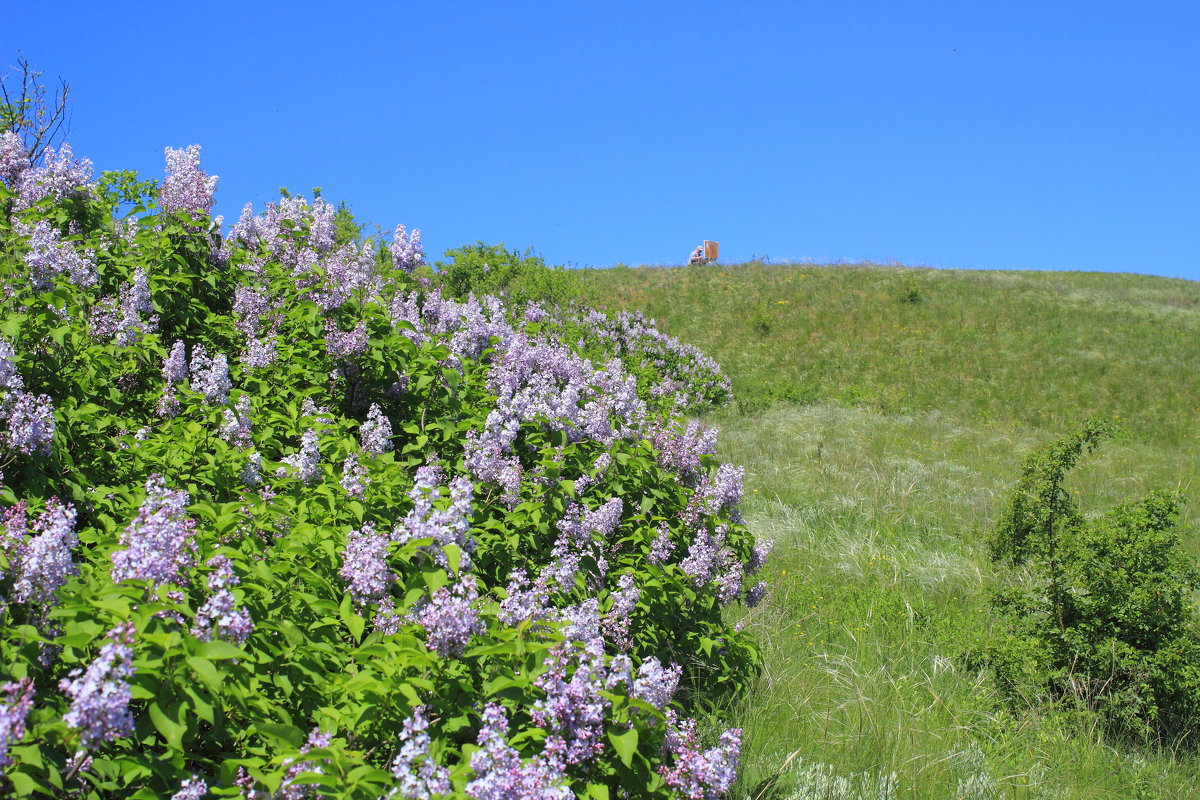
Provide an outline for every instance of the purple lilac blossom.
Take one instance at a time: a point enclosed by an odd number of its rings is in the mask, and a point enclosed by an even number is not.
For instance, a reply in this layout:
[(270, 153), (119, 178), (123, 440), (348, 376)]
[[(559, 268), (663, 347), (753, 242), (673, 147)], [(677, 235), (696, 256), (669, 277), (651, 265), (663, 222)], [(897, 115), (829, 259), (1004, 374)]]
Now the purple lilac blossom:
[(8, 448), (25, 455), (39, 454), (48, 455), (56, 432), (53, 404), (49, 396), (44, 394), (36, 396), (31, 393), (19, 392), (7, 410), (7, 425), (6, 438)]
[(677, 688), (683, 668), (676, 663), (665, 669), (657, 658), (651, 656), (646, 658), (638, 668), (631, 692), (632, 696), (643, 700), (661, 710), (666, 710)]
[(196, 548), (195, 538), (196, 522), (185, 514), (190, 495), (184, 490), (175, 491), (168, 489), (162, 476), (155, 474), (150, 477), (145, 486), (147, 496), (134, 520), (119, 536), (119, 543), (127, 548), (113, 553), (112, 579), (116, 582), (127, 580), (148, 580), (156, 586), (168, 583), (183, 584), (187, 582), (186, 572), (194, 563)]
[(534, 685), (546, 695), (535, 702), (530, 711), (534, 723), (547, 732), (545, 750), (569, 766), (591, 761), (603, 751), (605, 744), (604, 731), (609, 702), (601, 693), (606, 687), (606, 672), (602, 640), (596, 637), (583, 646), (564, 643), (553, 648), (544, 663), (546, 670), (535, 679)]
[(221, 429), (221, 437), (232, 446), (239, 447), (247, 447), (252, 445), (251, 430), (251, 401), (249, 395), (243, 395), (238, 398), (233, 409), (224, 409), (223, 414), (223, 423)]
[(457, 658), (465, 649), (471, 636), (483, 634), (486, 629), (477, 609), (478, 593), (475, 579), (468, 575), (460, 575), (458, 580), (449, 586), (441, 586), (424, 605), (414, 612), (414, 618), (426, 630), (428, 647), (446, 658)]
[(662, 765), (658, 770), (668, 785), (689, 800), (718, 800), (724, 796), (735, 782), (741, 741), (741, 729), (730, 729), (721, 734), (719, 745), (706, 751), (701, 750), (695, 731), (695, 720), (687, 720), (679, 725), (672, 712), (667, 713), (672, 732), (668, 737), (668, 747), (676, 760), (672, 766)]
[(400, 748), (391, 765), (391, 772), (398, 782), (388, 797), (400, 797), (409, 800), (429, 800), (435, 795), (444, 795), (450, 793), (449, 769), (436, 764), (430, 753), (431, 738), (426, 732), (429, 723), (425, 716), (425, 706), (417, 706), (404, 722), (399, 736)]
[(85, 671), (79, 668), (73, 670), (59, 684), (59, 689), (71, 698), (70, 708), (62, 719), (70, 727), (80, 731), (82, 748), (90, 749), (99, 744), (133, 734), (133, 717), (128, 708), (132, 695), (128, 680), (135, 671), (132, 665), (133, 647), (136, 633), (132, 622), (123, 622), (106, 634), (107, 641)]
[(17, 209), (27, 208), (46, 198), (59, 200), (88, 193), (93, 170), (91, 161), (87, 158), (75, 160), (70, 145), (64, 143), (58, 151), (49, 146), (43, 153), (43, 166), (30, 168), (22, 172), (19, 183)]
[(610, 609), (604, 616), (605, 631), (609, 640), (621, 651), (626, 651), (632, 646), (633, 641), (630, 630), (637, 601), (641, 593), (640, 588), (636, 585), (633, 573), (623, 573), (618, 580), (618, 589), (611, 594), (612, 603)]
[[(76, 512), (71, 503), (64, 504), (52, 497), (33, 525), (33, 536), (18, 545), (14, 568), (13, 598), (16, 602), (47, 606), (56, 605), (55, 592), (78, 572), (72, 560), (72, 549), (80, 542), (75, 532)], [(8, 535), (12, 536), (17, 532), (9, 528)], [(22, 506), (21, 517), (23, 522), (24, 510)]]
[(767, 591), (767, 581), (761, 580), (746, 592), (745, 602), (748, 607), (753, 608), (760, 604)]
[(506, 590), (506, 597), (500, 602), (498, 616), (503, 623), (514, 627), (525, 621), (538, 621), (548, 619), (555, 614), (550, 602), (550, 591), (545, 577), (541, 576), (534, 582), (530, 581), (525, 570), (518, 567), (512, 571)]
[(687, 555), (679, 564), (680, 568), (692, 579), (695, 586), (702, 587), (710, 581), (717, 566), (718, 554), (724, 543), (724, 526), (719, 526), (715, 535), (711, 534), (704, 527), (697, 531)]
[(235, 291), (233, 309), (236, 320), (235, 325), (241, 333), (249, 339), (258, 335), (262, 328), (263, 319), (272, 311), (268, 295), (249, 286), (240, 286)]
[(244, 366), (249, 369), (261, 369), (271, 365), (277, 359), (277, 348), (275, 340), (271, 338), (261, 339), (256, 338), (249, 341), (242, 356)]
[(207, 782), (194, 773), (191, 778), (185, 779), (181, 784), (179, 790), (171, 796), (170, 800), (201, 800), (208, 793), (208, 787)]
[[(283, 764), (288, 767), (274, 800), (302, 800), (306, 798), (319, 798), (324, 797), (316, 792), (316, 788), (310, 784), (297, 784), (292, 782), (303, 773), (323, 774), (323, 770), (315, 761), (304, 761), (297, 763), (293, 763), (293, 759), (288, 758), (284, 760)], [(325, 748), (332, 742), (332, 734), (323, 733), (318, 729), (314, 728), (310, 733), (305, 745), (300, 751), (301, 756), (307, 755), (312, 749)]]
[(563, 630), (564, 634), (568, 639), (588, 642), (601, 640), (601, 621), (598, 608), (599, 604), (598, 598), (592, 597), (566, 608), (563, 612), (563, 619), (566, 623)]
[(379, 456), (393, 448), (391, 440), (393, 433), (390, 421), (377, 403), (372, 403), (368, 411), (367, 419), (360, 427), (360, 436), (361, 446), (364, 451)]
[(165, 147), (166, 175), (162, 184), (159, 201), (161, 207), (167, 214), (182, 211), (208, 215), (212, 209), (218, 176), (210, 176), (200, 169), (200, 145), (194, 144), (182, 149)]
[(222, 405), (227, 402), (229, 390), (233, 387), (229, 374), (226, 354), (218, 353), (210, 358), (202, 345), (195, 345), (190, 364), (191, 374), (190, 385), (192, 390), (204, 395), (205, 402), (210, 405)]
[(775, 543), (774, 539), (764, 538), (759, 538), (753, 547), (751, 558), (746, 563), (746, 571), (753, 573), (758, 572), (765, 565), (766, 561), (774, 547)]
[(258, 452), (253, 452), (248, 456), (248, 460), (241, 473), (240, 478), (243, 484), (250, 488), (256, 488), (261, 485), (262, 455)]
[(744, 567), (729, 548), (722, 548), (718, 554), (715, 579), (718, 602), (722, 605), (727, 605), (738, 599), (742, 595)]
[(420, 239), (420, 229), (413, 229), (412, 233), (407, 235), (405, 225), (398, 225), (394, 232), (393, 241), (389, 247), (394, 266), (410, 274), (416, 267), (424, 262), (424, 253)]
[[(307, 486), (311, 485), (319, 479), (321, 474), (320, 466), (318, 436), (315, 430), (309, 428), (303, 433), (300, 451), (281, 459), (295, 474), (302, 483)], [(280, 476), (286, 475), (288, 470), (282, 466), (277, 472)]]
[(375, 629), (386, 636), (396, 635), (405, 618), (396, 611), (394, 598), (389, 595), (383, 597), (379, 602), (373, 622)]
[(168, 356), (163, 360), (162, 375), (169, 386), (182, 383), (188, 376), (188, 366), (186, 346), (182, 340), (177, 340), (172, 346)]
[(665, 521), (659, 525), (657, 534), (651, 545), (647, 560), (652, 564), (661, 565), (667, 562), (674, 551), (674, 545), (672, 541), (670, 527)]
[(360, 321), (351, 331), (343, 332), (333, 320), (327, 320), (325, 326), (326, 349), (330, 356), (338, 360), (346, 360), (363, 353), (368, 349), (369, 339), (365, 321)]
[(33, 705), (33, 700), (36, 694), (32, 678), (25, 677), (14, 682), (5, 683), (0, 687), (3, 697), (0, 701), (0, 769), (12, 764), (12, 759), (7, 752), (11, 744), (19, 743), (24, 737), (26, 730), (26, 719)]
[(414, 506), (397, 525), (392, 534), (393, 540), (401, 544), (420, 539), (432, 538), (433, 544), (425, 548), (440, 566), (449, 566), (443, 548), (448, 545), (455, 545), (463, 549), (459, 568), (466, 569), (470, 567), (470, 554), (475, 544), (469, 533), (472, 510), (473, 490), (470, 479), (460, 475), (449, 481), (449, 505), (444, 509), (435, 509), (432, 499), (437, 495), (441, 479), (441, 471), (438, 467), (426, 465), (416, 470), (414, 486), (409, 494)]
[(29, 156), (21, 137), (10, 129), (0, 133), (0, 179), (11, 189), (18, 189), (23, 174), (30, 169)]
[(508, 723), (503, 707), (491, 702), (483, 710), (483, 723), (477, 738), (478, 750), (471, 755), (470, 765), (476, 776), (465, 787), (466, 794), (475, 800), (569, 800), (574, 796), (559, 765), (551, 758), (540, 756), (524, 762), (518, 751), (506, 742)]
[(359, 607), (378, 602), (387, 597), (391, 586), (397, 578), (387, 562), (389, 538), (386, 534), (376, 532), (374, 522), (364, 522), (361, 529), (350, 531), (343, 554), (343, 565), (339, 574), (347, 582), (349, 593)]
[(29, 249), (23, 259), (29, 270), (30, 281), (34, 290), (38, 292), (46, 291), (53, 287), (55, 278), (64, 274), (69, 275), (72, 282), (83, 287), (91, 287), (97, 285), (98, 277), (95, 251), (87, 248), (77, 248), (69, 242), (63, 241), (59, 232), (47, 221), (41, 220), (31, 227), (17, 220), (14, 224), (15, 232), (29, 239)]
[[(16, 355), (12, 345), (0, 336), (0, 392), (13, 392), (23, 390), (24, 386), (23, 379), (16, 368), (15, 361)], [(4, 406), (4, 395), (0, 395), (0, 411)]]
[(214, 570), (208, 577), (207, 584), (210, 595), (196, 613), (191, 635), (202, 641), (211, 641), (212, 629), (216, 625), (218, 638), (240, 646), (244, 644), (252, 632), (254, 625), (247, 610), (236, 608), (236, 599), (232, 591), (240, 582), (229, 558), (223, 555), (218, 555), (209, 560), (206, 564)]
[(350, 453), (343, 463), (343, 475), (340, 484), (349, 497), (358, 499), (364, 495), (367, 485), (371, 482), (366, 466), (359, 464), (357, 454)]

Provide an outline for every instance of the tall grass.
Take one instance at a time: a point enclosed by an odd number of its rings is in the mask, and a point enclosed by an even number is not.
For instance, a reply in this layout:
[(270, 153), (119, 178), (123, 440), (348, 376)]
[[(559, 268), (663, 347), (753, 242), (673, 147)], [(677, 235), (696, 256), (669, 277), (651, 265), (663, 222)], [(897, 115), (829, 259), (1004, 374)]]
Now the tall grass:
[[(1084, 509), (1102, 509), (1162, 486), (1191, 490), (1197, 467), (1200, 284), (1126, 275), (930, 271), (860, 266), (819, 268), (749, 265), (735, 268), (597, 271), (582, 276), (613, 306), (643, 309), (672, 334), (702, 345), (729, 370), (744, 403), (710, 421), (721, 427), (720, 456), (747, 467), (746, 517), (756, 532), (776, 538), (768, 600), (744, 618), (763, 644), (767, 664), (758, 691), (746, 704), (723, 711), (745, 726), (744, 768), (738, 791), (746, 798), (1192, 798), (1200, 781), (1200, 761), (1194, 753), (1134, 749), (1110, 738), (1086, 715), (1009, 707), (985, 675), (965, 669), (961, 655), (993, 623), (985, 595), (993, 575), (981, 544), (1026, 452), (1095, 413), (1121, 419), (1126, 437), (1083, 462), (1070, 478)], [(1190, 548), (1197, 552), (1195, 508), (1184, 519)]]

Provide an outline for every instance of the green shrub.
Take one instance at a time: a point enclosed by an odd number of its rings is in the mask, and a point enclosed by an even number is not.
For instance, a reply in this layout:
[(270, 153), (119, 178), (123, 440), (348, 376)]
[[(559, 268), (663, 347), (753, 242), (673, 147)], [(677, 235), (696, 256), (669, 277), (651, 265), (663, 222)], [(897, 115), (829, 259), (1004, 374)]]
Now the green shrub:
[(1094, 420), (1081, 430), (1032, 454), (989, 543), (993, 560), (1011, 569), (1009, 584), (995, 592), (993, 603), (1002, 618), (1002, 631), (977, 652), (980, 663), (989, 664), (1008, 696), (1034, 702), (1045, 701), (1095, 712), (1112, 729), (1141, 741), (1192, 739), (1200, 707), (1200, 636), (1194, 592), (1200, 588), (1200, 570), (1180, 549), (1177, 525), (1180, 496), (1157, 490), (1141, 501), (1121, 505), (1094, 519), (1084, 518), (1061, 482), (1078, 457), (1112, 432), (1111, 426)]
[(502, 295), (518, 306), (530, 301), (552, 306), (565, 304), (583, 298), (583, 290), (576, 278), (565, 268), (547, 266), (543, 258), (528, 248), (523, 254), (515, 250), (509, 252), (502, 245), (486, 245), (481, 242), (446, 251), (445, 255), (450, 261), (436, 263), (444, 289), (449, 297), (461, 298), (470, 293)]

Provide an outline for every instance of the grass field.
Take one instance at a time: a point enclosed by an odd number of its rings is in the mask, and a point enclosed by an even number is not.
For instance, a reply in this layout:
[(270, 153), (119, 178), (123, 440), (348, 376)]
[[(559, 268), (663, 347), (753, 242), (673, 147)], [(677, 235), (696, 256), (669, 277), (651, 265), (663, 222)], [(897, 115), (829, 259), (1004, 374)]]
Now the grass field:
[[(673, 335), (701, 346), (730, 372), (740, 403), (708, 420), (721, 428), (720, 455), (747, 468), (746, 519), (755, 530), (778, 540), (770, 570), (771, 598), (745, 617), (765, 648), (766, 666), (758, 691), (745, 704), (725, 711), (746, 727), (741, 796), (792, 798), (1195, 798), (1200, 784), (1200, 759), (1194, 753), (1134, 748), (1106, 736), (1089, 716), (1008, 707), (985, 675), (964, 669), (961, 654), (992, 624), (985, 593), (994, 576), (982, 544), (1027, 452), (1098, 414), (1120, 421), (1125, 434), (1082, 462), (1069, 479), (1085, 511), (1099, 511), (1158, 487), (1179, 488), (1195, 502), (1200, 452), (1200, 283), (1115, 274), (945, 271), (869, 266), (747, 266), (601, 270), (580, 272), (580, 279), (611, 307), (641, 309)], [(1184, 508), (1185, 545), (1200, 554), (1196, 508)]]

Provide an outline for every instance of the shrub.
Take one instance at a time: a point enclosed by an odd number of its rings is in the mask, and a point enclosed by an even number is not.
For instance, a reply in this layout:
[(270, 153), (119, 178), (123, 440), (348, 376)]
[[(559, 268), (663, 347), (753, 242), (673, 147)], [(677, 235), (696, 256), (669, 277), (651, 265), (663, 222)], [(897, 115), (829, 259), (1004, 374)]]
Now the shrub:
[(1001, 635), (978, 652), (1011, 697), (1077, 704), (1097, 713), (1111, 728), (1144, 741), (1166, 738), (1191, 739), (1200, 708), (1200, 630), (1193, 593), (1200, 588), (1200, 569), (1180, 550), (1177, 526), (1180, 496), (1157, 490), (1139, 502), (1124, 504), (1093, 520), (1083, 517), (1062, 484), (1065, 473), (1085, 450), (1090, 450), (1113, 429), (1103, 422), (1091, 422), (1082, 430), (1032, 454), (989, 545), (994, 560), (1015, 570), (1011, 584), (995, 593), (994, 603), (1004, 621)]
[(446, 293), (453, 298), (465, 298), (469, 293), (502, 295), (518, 307), (530, 301), (550, 306), (563, 305), (583, 298), (583, 290), (575, 276), (566, 268), (546, 266), (544, 259), (529, 249), (522, 253), (506, 250), (502, 245), (486, 245), (481, 242), (446, 251), (447, 262), (438, 262), (437, 267)]
[(686, 716), (694, 700), (744, 692), (759, 666), (758, 650), (721, 616), (730, 603), (758, 600), (765, 551), (740, 522), (741, 472), (713, 457), (715, 432), (683, 425), (681, 399), (701, 392), (655, 393), (663, 375), (589, 360), (575, 341), (540, 321), (544, 313), (478, 294), (459, 303), (411, 273), (422, 260), (418, 234), (398, 229), (387, 257), (338, 233), (337, 210), (323, 200), (285, 197), (222, 232), (208, 216), (215, 180), (200, 170), (198, 148), (171, 152), (169, 179), (127, 217), (113, 218), (113, 194), (94, 191), (83, 170), (67, 162), (20, 170), (0, 187), (14, 214), (0, 225), (0, 559), (0, 795), (82, 798), (355, 798), (585, 793), (598, 799), (635, 786), (647, 796), (719, 797), (729, 788), (737, 760), (739, 732), (702, 744)]

